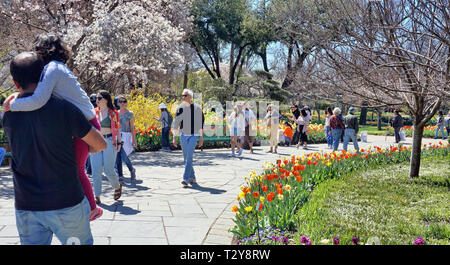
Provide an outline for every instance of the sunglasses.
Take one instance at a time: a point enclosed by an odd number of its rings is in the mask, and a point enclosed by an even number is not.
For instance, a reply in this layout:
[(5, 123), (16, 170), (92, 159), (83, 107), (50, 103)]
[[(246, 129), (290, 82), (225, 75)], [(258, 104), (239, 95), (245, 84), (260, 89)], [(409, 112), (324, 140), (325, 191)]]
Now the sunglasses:
[(121, 103), (127, 103), (127, 101), (125, 100), (122, 100), (117, 102)]
[(99, 101), (103, 99), (103, 97), (97, 97), (97, 98), (95, 99)]
[(182, 97), (186, 97), (190, 95), (182, 95)]

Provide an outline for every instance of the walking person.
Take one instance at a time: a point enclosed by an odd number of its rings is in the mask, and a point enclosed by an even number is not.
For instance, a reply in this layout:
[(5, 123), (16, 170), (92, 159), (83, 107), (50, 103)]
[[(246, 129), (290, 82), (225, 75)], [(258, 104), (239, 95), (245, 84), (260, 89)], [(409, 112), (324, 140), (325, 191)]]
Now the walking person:
[(240, 105), (235, 105), (233, 112), (230, 115), (227, 120), (231, 126), (230, 127), (230, 136), (232, 153), (228, 156), (231, 157), (235, 157), (235, 149), (237, 146), (238, 150), (237, 156), (241, 156), (243, 152), (242, 144), (240, 140), (241, 137), (245, 135), (245, 116)]
[(330, 125), (333, 141), (333, 151), (337, 151), (337, 150), (339, 146), (340, 140), (344, 130), (345, 130), (345, 127), (342, 115), (341, 116), (341, 111), (340, 109), (336, 107), (333, 111), (333, 115), (330, 120)]
[(309, 124), (309, 119), (307, 111), (305, 109), (301, 109), (301, 114), (297, 122), (299, 128), (300, 138), (299, 136), (299, 141), (296, 146), (298, 150), (299, 146), (303, 146), (303, 149), (307, 149), (307, 132)]
[(444, 125), (446, 129), (447, 133), (447, 138), (449, 138), (450, 136), (450, 110), (444, 120)]
[(122, 194), (122, 186), (119, 181), (119, 178), (115, 171), (115, 168), (117, 153), (119, 153), (123, 143), (121, 140), (120, 127), (120, 120), (119, 113), (115, 110), (111, 96), (109, 92), (102, 89), (97, 95), (97, 104), (98, 106), (95, 110), (97, 118), (100, 122), (101, 128), (100, 132), (108, 143), (106, 149), (99, 153), (91, 155), (91, 164), (93, 175), (94, 192), (97, 204), (101, 203), (100, 197), (102, 193), (102, 172), (104, 172), (114, 190), (114, 200), (118, 200)]
[(400, 112), (397, 108), (395, 111), (394, 109), (394, 115), (392, 123), (392, 127), (394, 128), (395, 140), (396, 143), (399, 143), (401, 139), (400, 134), (400, 130), (402, 129), (403, 125), (403, 119), (401, 115), (400, 116)]
[[(290, 122), (291, 121), (296, 123), (294, 124), (298, 124), (296, 122), (300, 116), (300, 110), (298, 109), (298, 105), (293, 105), (292, 108), (292, 113), (294, 117), (295, 118), (289, 117)], [(298, 126), (296, 126), (295, 131), (293, 137), (292, 145), (293, 144), (297, 144), (299, 139), (300, 133), (298, 129)]]
[(198, 146), (202, 148), (203, 142), (203, 136), (204, 116), (201, 107), (192, 102), (193, 96), (193, 92), (188, 89), (184, 89), (182, 93), (182, 103), (177, 109), (173, 124), (173, 145), (177, 148), (176, 137), (181, 130), (180, 138), (181, 148), (182, 148), (185, 166), (182, 183), (184, 187), (188, 187), (188, 183), (192, 184), (196, 183), (196, 178), (193, 166), (193, 156), (198, 139), (199, 141)]
[[(45, 105), (52, 95), (70, 102), (80, 109), (85, 116), (96, 129), (100, 130), (100, 125), (95, 115), (94, 109), (87, 94), (81, 87), (76, 77), (72, 72), (65, 64), (69, 59), (70, 52), (58, 36), (52, 33), (46, 33), (38, 36), (34, 44), (34, 49), (39, 58), (45, 66), (43, 70), (35, 91), (30, 97), (13, 99), (5, 105), (5, 111), (21, 112), (38, 110)], [(95, 201), (91, 183), (86, 174), (86, 163), (89, 152), (88, 145), (79, 138), (75, 138), (74, 145), (77, 161), (79, 178), (91, 208), (91, 220), (94, 220), (102, 215), (102, 209), (97, 206)]]
[[(93, 244), (93, 238), (90, 227), (90, 206), (79, 178), (78, 171), (79, 166), (74, 148), (74, 138), (79, 138), (88, 145), (89, 151), (93, 153), (99, 152), (106, 148), (106, 143), (98, 131), (92, 125), (78, 107), (64, 99), (51, 96), (38, 110), (19, 112), (6, 112), (3, 121), (3, 127), (11, 148), (14, 184), (16, 225), (22, 245), (50, 245), (54, 234), (62, 244), (70, 244), (71, 238), (76, 238), (78, 244)], [(26, 52), (18, 55), (11, 61), (10, 70), (14, 83), (19, 93), (17, 99), (23, 99), (30, 98), (35, 92), (43, 66), (42, 62), (35, 53)]]
[(270, 150), (266, 152), (269, 153), (277, 153), (278, 142), (279, 118), (279, 113), (278, 111), (273, 104), (270, 104), (267, 108), (267, 113), (265, 117), (265, 120), (269, 129), (270, 137), (270, 141), (269, 139), (270, 145)]
[(438, 139), (438, 133), (440, 130), (442, 137), (443, 140), (447, 138), (446, 137), (444, 130), (444, 118), (443, 111), (439, 111), (438, 114), (438, 118), (436, 120), (436, 125), (437, 127), (435, 131), (435, 135), (434, 139)]
[(128, 101), (124, 96), (120, 96), (118, 100), (118, 104), (120, 107), (119, 113), (120, 119), (120, 132), (123, 143), (120, 150), (117, 154), (116, 161), (116, 167), (119, 178), (119, 182), (123, 184), (123, 167), (122, 162), (126, 162), (125, 163), (130, 173), (131, 179), (132, 182), (136, 180), (136, 170), (133, 166), (129, 158), (129, 156), (134, 150), (137, 146), (136, 139), (135, 135), (134, 116), (133, 112), (128, 109)]
[(159, 108), (161, 112), (160, 118), (159, 119), (155, 117), (153, 118), (162, 123), (161, 138), (161, 142), (162, 150), (165, 151), (171, 151), (170, 144), (170, 129), (173, 121), (172, 116), (167, 109), (167, 108), (164, 103), (159, 104)]
[[(90, 160), (90, 155), (88, 155), (86, 162), (86, 174), (88, 175), (92, 175), (91, 163)], [(96, 94), (91, 94), (89, 98), (91, 103), (95, 109), (97, 107), (96, 100)], [(96, 128), (98, 129), (101, 127)]]
[(344, 135), (344, 139), (343, 148), (346, 152), (347, 151), (347, 147), (350, 139), (351, 139), (354, 145), (355, 150), (359, 153), (359, 148), (357, 139), (357, 135), (359, 128), (359, 124), (358, 119), (356, 115), (354, 115), (355, 109), (352, 107), (349, 108), (349, 113), (348, 115), (344, 117), (345, 130)]
[(246, 103), (244, 103), (244, 107), (245, 111), (244, 110), (245, 118), (245, 133), (244, 142), (248, 143), (250, 149), (250, 153), (254, 154), (253, 153), (253, 145), (255, 133), (255, 131), (253, 127), (256, 120), (257, 120), (255, 115), (253, 111), (250, 109)]
[(333, 148), (332, 147), (333, 142), (332, 137), (330, 125), (330, 120), (332, 115), (333, 115), (332, 111), (330, 107), (328, 107), (325, 111), (326, 118), (325, 121), (325, 134), (328, 146), (329, 149)]

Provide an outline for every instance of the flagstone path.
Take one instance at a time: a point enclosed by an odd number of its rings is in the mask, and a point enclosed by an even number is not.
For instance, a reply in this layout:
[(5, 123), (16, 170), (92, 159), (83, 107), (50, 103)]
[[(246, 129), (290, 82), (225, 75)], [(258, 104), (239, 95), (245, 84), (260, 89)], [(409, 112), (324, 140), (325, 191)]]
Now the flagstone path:
[[(253, 170), (259, 171), (265, 162), (275, 162), (278, 156), (300, 155), (305, 152), (330, 151), (325, 144), (309, 145), (308, 150), (298, 149), (294, 147), (279, 147), (278, 154), (268, 154), (268, 146), (256, 147), (254, 155), (245, 150), (242, 158), (229, 158), (230, 149), (196, 150), (194, 157), (194, 166), (198, 184), (187, 188), (182, 187), (181, 183), (184, 167), (181, 151), (135, 153), (131, 155), (131, 159), (137, 170), (137, 181), (133, 185), (129, 179), (128, 171), (124, 165), (125, 179), (122, 198), (118, 201), (113, 200), (113, 191), (105, 178), (103, 184), (103, 194), (101, 206), (104, 210), (103, 217), (90, 223), (95, 245), (175, 245), (212, 245), (216, 244), (225, 245), (231, 244), (233, 235), (228, 230), (233, 227), (233, 214), (230, 209), (236, 202), (236, 198), (240, 191), (239, 187), (244, 183), (244, 178)], [(9, 167), (1, 167), (0, 172), (0, 245), (20, 244), (15, 222), (12, 173)], [(369, 145), (385, 146), (394, 145), (394, 138), (381, 136), (368, 136), (368, 143), (359, 143), (361, 148), (365, 148)], [(424, 139), (423, 143), (439, 142), (439, 140)], [(61, 244), (55, 237), (52, 244)], [(411, 139), (407, 138), (406, 144), (411, 143)], [(349, 150), (353, 150), (353, 145), (349, 144)]]

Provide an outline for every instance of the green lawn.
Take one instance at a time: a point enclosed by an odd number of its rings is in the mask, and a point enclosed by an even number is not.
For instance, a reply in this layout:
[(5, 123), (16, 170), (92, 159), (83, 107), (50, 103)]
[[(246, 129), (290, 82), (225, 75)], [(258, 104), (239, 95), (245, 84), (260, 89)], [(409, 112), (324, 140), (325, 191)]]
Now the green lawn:
[(361, 172), (341, 179), (333, 179), (319, 185), (313, 192), (310, 199), (300, 210), (297, 214), (299, 219), (298, 234), (296, 238), (302, 235), (309, 236), (313, 242), (318, 242), (323, 239), (331, 239), (336, 236), (340, 239), (340, 244), (351, 244), (351, 239), (355, 234), (363, 243), (372, 237), (378, 237), (382, 244), (412, 244), (416, 238), (421, 237), (425, 239), (426, 244), (450, 244), (450, 157), (422, 161), (421, 177), (413, 180), (409, 178), (409, 165), (403, 164)]
[(386, 131), (387, 127), (388, 126), (384, 126), (380, 127), (383, 129), (380, 131), (379, 132), (377, 126), (360, 125), (359, 128), (359, 132), (364, 131), (368, 131), (368, 134), (373, 135), (384, 135)]

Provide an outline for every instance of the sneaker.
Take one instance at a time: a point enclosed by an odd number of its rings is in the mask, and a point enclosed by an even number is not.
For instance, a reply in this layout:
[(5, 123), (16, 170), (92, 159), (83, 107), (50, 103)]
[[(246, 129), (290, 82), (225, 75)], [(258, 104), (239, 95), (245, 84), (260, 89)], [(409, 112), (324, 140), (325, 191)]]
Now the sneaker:
[(194, 177), (195, 178), (191, 178), (189, 181), (190, 184), (196, 184), (196, 178)]
[(183, 180), (181, 183), (185, 188), (186, 186), (187, 188), (188, 184), (187, 182)]
[(243, 150), (244, 149), (240, 148), (237, 155), (240, 156), (242, 155), (243, 151)]
[(136, 170), (134, 167), (133, 169), (130, 173), (131, 177), (131, 180), (135, 180), (136, 178)]
[(97, 219), (102, 216), (103, 212), (103, 209), (99, 207), (96, 207), (95, 209), (91, 211), (89, 219), (91, 220), (89, 221), (93, 221)]

